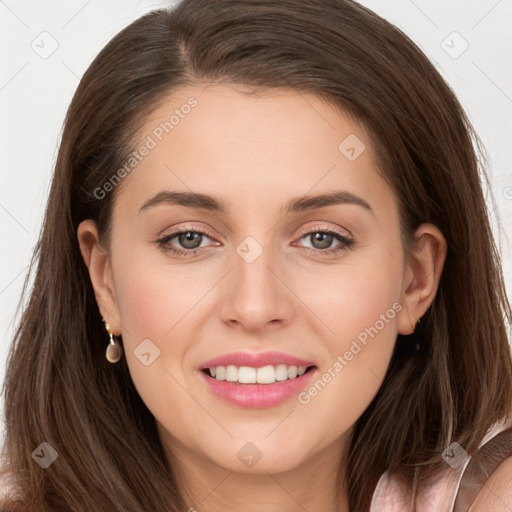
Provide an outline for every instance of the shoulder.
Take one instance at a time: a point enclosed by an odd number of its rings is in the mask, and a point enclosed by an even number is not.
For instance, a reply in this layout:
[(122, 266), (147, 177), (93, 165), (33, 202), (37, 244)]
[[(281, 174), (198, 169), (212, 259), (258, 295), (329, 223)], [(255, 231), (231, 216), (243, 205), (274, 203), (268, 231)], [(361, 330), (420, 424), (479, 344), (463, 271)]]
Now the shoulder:
[(510, 512), (512, 509), (512, 456), (504, 460), (491, 475), (485, 484), (479, 492), (469, 511), (470, 512)]
[[(467, 472), (469, 488), (474, 487), (473, 499), (470, 499), (471, 506), (467, 512), (510, 512), (512, 508), (512, 421), (507, 424), (502, 424), (496, 428), (476, 454), (473, 463)], [(472, 493), (469, 490), (468, 495)]]

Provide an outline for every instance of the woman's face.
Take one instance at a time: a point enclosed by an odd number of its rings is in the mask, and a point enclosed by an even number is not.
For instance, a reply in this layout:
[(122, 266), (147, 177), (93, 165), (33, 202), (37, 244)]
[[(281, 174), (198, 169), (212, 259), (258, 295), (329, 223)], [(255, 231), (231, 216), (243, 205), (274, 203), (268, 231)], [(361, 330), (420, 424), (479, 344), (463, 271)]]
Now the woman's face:
[[(218, 85), (179, 88), (151, 115), (139, 133), (137, 153), (109, 187), (119, 187), (113, 210), (111, 246), (102, 268), (100, 251), (92, 260), (91, 273), (101, 312), (117, 336), (121, 333), (125, 356), (136, 388), (157, 421), (159, 432), (169, 454), (238, 472), (276, 472), (290, 470), (327, 454), (335, 468), (344, 452), (351, 429), (376, 394), (385, 375), (398, 332), (406, 334), (429, 305), (411, 291), (423, 270), (428, 289), (428, 273), (420, 264), (409, 265), (401, 245), (398, 210), (394, 194), (377, 172), (371, 142), (361, 126), (312, 95), (282, 89), (251, 96), (242, 93), (236, 86)], [(216, 367), (215, 378), (206, 374), (203, 367)], [(314, 367), (302, 374), (301, 366)]]

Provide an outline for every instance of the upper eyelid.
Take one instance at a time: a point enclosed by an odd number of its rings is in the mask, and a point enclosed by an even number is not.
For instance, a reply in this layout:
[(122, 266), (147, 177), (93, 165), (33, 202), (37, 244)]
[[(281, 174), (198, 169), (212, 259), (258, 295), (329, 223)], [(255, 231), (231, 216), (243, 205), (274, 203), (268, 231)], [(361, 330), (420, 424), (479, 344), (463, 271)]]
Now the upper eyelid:
[(352, 233), (345, 228), (333, 227), (326, 225), (321, 226), (319, 225), (306, 228), (300, 230), (301, 236), (317, 232), (324, 232), (324, 231), (337, 233), (339, 236), (343, 236), (347, 238), (353, 238)]

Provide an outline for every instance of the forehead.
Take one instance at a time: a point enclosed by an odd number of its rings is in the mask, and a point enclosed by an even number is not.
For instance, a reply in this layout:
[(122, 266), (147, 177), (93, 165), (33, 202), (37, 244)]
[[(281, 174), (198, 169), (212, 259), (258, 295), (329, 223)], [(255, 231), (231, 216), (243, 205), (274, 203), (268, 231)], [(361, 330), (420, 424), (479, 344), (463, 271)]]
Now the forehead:
[(289, 89), (271, 89), (252, 94), (240, 86), (213, 84), (206, 86), (185, 86), (168, 95), (148, 117), (138, 133), (135, 151), (146, 148), (122, 183), (124, 201), (131, 204), (132, 209), (161, 189), (189, 191), (225, 197), (227, 204), (237, 200), (246, 207), (252, 203), (261, 205), (263, 200), (282, 205), (288, 197), (345, 189), (385, 208), (392, 206), (392, 193), (378, 173), (371, 142), (363, 126), (356, 120), (314, 95)]

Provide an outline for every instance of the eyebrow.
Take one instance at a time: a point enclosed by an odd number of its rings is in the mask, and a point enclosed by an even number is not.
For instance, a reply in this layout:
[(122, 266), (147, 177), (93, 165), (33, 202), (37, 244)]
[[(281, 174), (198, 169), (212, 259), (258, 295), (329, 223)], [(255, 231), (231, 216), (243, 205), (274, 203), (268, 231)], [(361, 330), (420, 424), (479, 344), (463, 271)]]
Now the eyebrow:
[[(190, 192), (169, 191), (163, 190), (158, 193), (153, 197), (145, 202), (140, 209), (139, 212), (145, 211), (158, 205), (166, 204), (177, 205), (206, 210), (219, 213), (228, 214), (229, 210), (228, 205), (221, 199), (205, 194)], [(363, 199), (347, 191), (340, 190), (311, 196), (305, 196), (294, 198), (281, 208), (281, 212), (284, 214), (316, 209), (334, 205), (347, 204), (351, 204), (360, 206), (367, 210), (373, 215), (376, 215), (369, 203)]]

